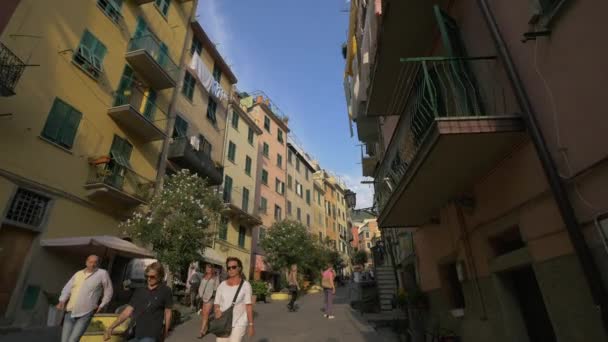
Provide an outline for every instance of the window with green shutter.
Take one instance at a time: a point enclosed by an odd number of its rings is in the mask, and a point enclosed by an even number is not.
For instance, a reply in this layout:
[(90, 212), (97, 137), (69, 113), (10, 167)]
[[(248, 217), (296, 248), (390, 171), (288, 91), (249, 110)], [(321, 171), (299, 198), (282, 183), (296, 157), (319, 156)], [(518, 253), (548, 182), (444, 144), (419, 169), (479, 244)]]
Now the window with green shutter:
[(228, 219), (224, 217), (222, 217), (220, 222), (218, 235), (219, 239), (226, 240), (227, 240), (228, 226)]
[(277, 166), (280, 168), (282, 168), (282, 156), (281, 154), (277, 154)]
[(261, 178), (262, 184), (267, 185), (268, 185), (268, 172), (264, 169), (263, 168)]
[(229, 141), (228, 158), (230, 161), (235, 162), (236, 154), (236, 145), (231, 141)]
[(297, 208), (297, 220), (300, 221), (301, 221), (301, 208)]
[(241, 226), (239, 228), (239, 232), (238, 243), (239, 247), (243, 248), (245, 247), (246, 229), (245, 227)]
[(207, 111), (207, 117), (215, 126), (217, 122), (216, 116), (217, 104), (213, 99), (209, 98), (209, 101)]
[(223, 197), (225, 203), (230, 203), (231, 201), (231, 196), (233, 181), (231, 177), (226, 175), (225, 178), (224, 186)]
[(296, 160), (296, 171), (300, 172), (300, 161), (297, 157)]
[(55, 143), (68, 149), (72, 148), (82, 115), (83, 114), (60, 99), (56, 98), (48, 115), (47, 120), (41, 134), (45, 138)]
[(186, 72), (185, 75), (184, 82), (182, 88), (182, 94), (192, 101), (196, 82), (193, 76), (188, 72)]
[(266, 131), (270, 133), (270, 118), (267, 116), (265, 116), (264, 121), (264, 127)]
[(311, 195), (310, 190), (306, 190), (306, 202), (309, 206), (311, 203)]
[(103, 72), (103, 61), (107, 52), (107, 49), (104, 44), (100, 41), (91, 33), (87, 30), (85, 30), (82, 37), (79, 45), (74, 54), (73, 61), (83, 70), (97, 80)]
[(254, 131), (250, 126), (248, 129), (248, 140), (249, 144), (253, 145), (254, 141)]
[(291, 216), (292, 212), (292, 203), (291, 201), (287, 201), (287, 215), (290, 216)]
[(290, 149), (288, 152), (288, 162), (289, 164), (293, 164), (293, 153)]
[(192, 56), (195, 52), (200, 56), (202, 52), (203, 48), (202, 42), (199, 40), (193, 37), (190, 52), (190, 53)]
[(243, 187), (242, 202), (242, 210), (246, 212), (248, 212), (249, 196), (249, 189)]
[(277, 140), (282, 144), (284, 143), (283, 136), (283, 130), (282, 132), (280, 128), (277, 128)]
[(116, 135), (114, 136), (110, 151), (110, 157), (121, 165), (123, 166), (130, 167), (130, 159), (133, 147), (127, 140), (120, 137)]
[(122, 18), (121, 12), (122, 0), (97, 0), (97, 5), (105, 14), (109, 18), (115, 23), (119, 23), (121, 16)]
[(249, 156), (246, 156), (245, 163), (245, 173), (249, 176), (251, 176), (252, 160)]
[(155, 0), (155, 5), (158, 10), (166, 17), (168, 14), (170, 3), (172, 1), (168, 0)]
[(221, 82), (221, 78), (222, 74), (221, 69), (217, 63), (214, 64), (213, 74), (213, 78), (219, 83)]
[(264, 142), (263, 145), (263, 155), (267, 158), (269, 158), (269, 146), (268, 144)]
[(293, 179), (291, 175), (288, 175), (287, 185), (290, 190), (291, 190), (293, 185), (292, 186)]
[(173, 131), (173, 138), (182, 138), (187, 136), (188, 124), (188, 122), (184, 120), (181, 116), (177, 115), (176, 118)]
[(263, 197), (261, 197), (260, 205), (260, 209), (259, 207), (261, 213), (267, 213), (267, 199)]
[(238, 130), (239, 120), (239, 116), (237, 112), (235, 111), (233, 111), (232, 115), (232, 119), (231, 124), (232, 122), (232, 127), (237, 130)]

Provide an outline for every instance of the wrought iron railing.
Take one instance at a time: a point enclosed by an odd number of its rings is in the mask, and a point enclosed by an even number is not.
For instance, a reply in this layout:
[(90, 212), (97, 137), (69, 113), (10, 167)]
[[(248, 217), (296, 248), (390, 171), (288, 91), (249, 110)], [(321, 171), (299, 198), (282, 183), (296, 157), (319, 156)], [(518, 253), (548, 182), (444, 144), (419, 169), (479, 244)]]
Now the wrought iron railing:
[(161, 104), (151, 92), (145, 93), (135, 86), (133, 86), (123, 91), (116, 91), (114, 95), (113, 105), (114, 107), (126, 105), (130, 105), (131, 107), (159, 129), (164, 132), (168, 117), (163, 107), (167, 109), (168, 105), (161, 106)]
[(132, 38), (129, 43), (128, 48), (128, 52), (139, 50), (145, 50), (162, 68), (174, 80), (178, 79), (179, 68), (170, 57), (168, 53), (168, 49), (161, 47), (161, 43), (152, 35), (147, 35)]
[(10, 96), (15, 95), (14, 91), (15, 87), (23, 72), (26, 66), (24, 62), (23, 62), (7, 47), (4, 44), (0, 43), (0, 94), (3, 96)]
[(118, 162), (117, 160), (109, 158), (103, 158), (103, 160), (96, 162), (90, 162), (89, 176), (86, 184), (90, 186), (98, 184), (102, 184), (120, 192), (124, 193), (143, 202), (147, 202), (153, 194), (155, 185), (153, 181), (146, 178), (138, 174), (129, 167)]
[(507, 77), (499, 62), (493, 57), (456, 58), (446, 57), (402, 58), (403, 66), (389, 106), (389, 111), (400, 114), (400, 118), (381, 163), (376, 171), (375, 192), (375, 200), (381, 212), (429, 134), (437, 119), (446, 118), (459, 118), (502, 115), (516, 113), (518, 108), (507, 86)]

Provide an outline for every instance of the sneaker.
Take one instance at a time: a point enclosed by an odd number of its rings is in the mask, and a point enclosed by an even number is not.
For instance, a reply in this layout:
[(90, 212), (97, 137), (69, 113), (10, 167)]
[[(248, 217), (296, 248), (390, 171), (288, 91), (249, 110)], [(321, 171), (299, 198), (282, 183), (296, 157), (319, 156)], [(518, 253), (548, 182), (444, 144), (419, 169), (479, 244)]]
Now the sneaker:
[(328, 315), (327, 314), (323, 314), (323, 317), (328, 318)]
[(330, 319), (334, 319), (336, 317), (332, 315), (330, 315), (326, 318)]

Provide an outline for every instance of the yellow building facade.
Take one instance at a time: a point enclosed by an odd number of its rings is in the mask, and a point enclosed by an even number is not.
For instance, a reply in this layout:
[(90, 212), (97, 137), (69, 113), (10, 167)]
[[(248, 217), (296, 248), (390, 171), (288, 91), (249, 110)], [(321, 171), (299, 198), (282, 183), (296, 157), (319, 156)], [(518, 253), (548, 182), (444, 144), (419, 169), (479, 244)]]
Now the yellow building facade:
[(300, 147), (290, 142), (286, 145), (288, 146), (286, 167), (287, 171), (287, 189), (286, 194), (287, 204), (286, 214), (287, 212), (287, 218), (298, 221), (308, 228), (309, 233), (312, 233), (313, 219), (313, 179), (314, 169), (305, 152)]
[(123, 236), (117, 225), (133, 207), (144, 202), (152, 194), (170, 111), (170, 104), (181, 78), (179, 69), (188, 31), (197, 5), (197, 1), (130, 1), (126, 2), (57, 0), (50, 3), (31, 0), (22, 0), (18, 4), (0, 36), (0, 41), (18, 56), (27, 56), (28, 64), (38, 64), (25, 70), (14, 90), (16, 95), (0, 98), (0, 108), (9, 117), (0, 124), (0, 203), (3, 213), (0, 229), (0, 279), (0, 317), (4, 323), (19, 325), (43, 325), (49, 305), (43, 293), (57, 293), (75, 269), (83, 266), (84, 258), (73, 255), (68, 251), (42, 247), (49, 239), (98, 235)]
[(325, 218), (325, 195), (324, 184), (323, 180), (317, 178), (313, 176), (313, 216), (312, 235), (320, 240), (318, 241), (323, 241), (327, 235), (326, 231)]

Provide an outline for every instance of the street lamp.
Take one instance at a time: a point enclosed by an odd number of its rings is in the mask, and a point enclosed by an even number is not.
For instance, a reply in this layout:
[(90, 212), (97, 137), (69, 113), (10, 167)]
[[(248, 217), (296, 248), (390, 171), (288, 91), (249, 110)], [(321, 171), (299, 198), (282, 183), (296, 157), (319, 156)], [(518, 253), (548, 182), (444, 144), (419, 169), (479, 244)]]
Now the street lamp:
[(355, 208), (356, 204), (356, 193), (348, 189), (345, 192), (345, 198), (348, 208), (353, 209)]

